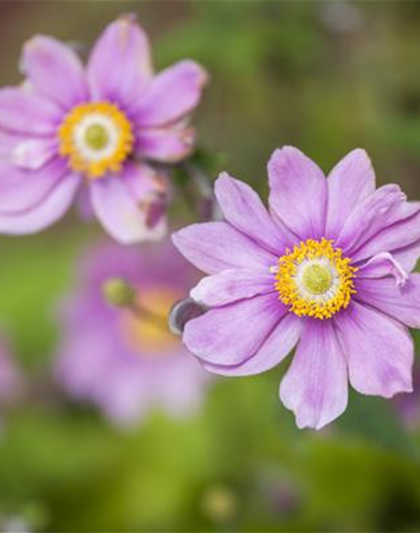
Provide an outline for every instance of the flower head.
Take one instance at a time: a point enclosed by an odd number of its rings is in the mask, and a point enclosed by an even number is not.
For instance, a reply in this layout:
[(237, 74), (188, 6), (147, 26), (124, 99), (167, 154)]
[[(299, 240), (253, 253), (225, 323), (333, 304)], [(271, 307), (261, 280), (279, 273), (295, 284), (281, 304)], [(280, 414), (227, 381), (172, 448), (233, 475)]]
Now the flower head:
[(409, 203), (397, 185), (386, 185), (375, 190), (375, 177), (369, 158), (363, 150), (354, 150), (336, 165), (327, 179), (317, 165), (296, 148), (287, 147), (274, 151), (268, 166), (270, 192), (268, 213), (255, 192), (244, 183), (223, 173), (216, 182), (215, 193), (226, 220), (188, 226), (173, 235), (174, 243), (187, 259), (208, 274), (191, 292), (192, 298), (209, 308), (205, 314), (188, 322), (184, 328), (183, 340), (188, 349), (198, 357), (209, 371), (228, 376), (257, 374), (276, 366), (296, 347), (296, 354), (280, 386), (280, 397), (284, 404), (295, 413), (298, 427), (321, 428), (341, 414), (347, 406), (348, 382), (360, 393), (391, 397), (397, 393), (412, 390), (413, 343), (406, 327), (420, 327), (420, 275), (411, 273), (420, 254), (420, 203)]
[[(191, 414), (199, 407), (209, 376), (197, 362), (190, 358), (179, 339), (170, 334), (167, 317), (172, 306), (181, 296), (192, 279), (192, 270), (168, 243), (158, 248), (145, 248), (141, 254), (136, 250), (115, 245), (100, 247), (88, 253), (82, 264), (79, 284), (75, 292), (66, 300), (62, 315), (62, 323), (64, 339), (59, 351), (56, 369), (57, 379), (74, 398), (94, 403), (111, 419), (120, 424), (135, 422), (146, 415), (150, 409), (161, 407), (171, 415), (180, 416)], [(121, 293), (127, 294), (128, 284), (135, 292), (133, 301), (131, 291), (128, 299), (121, 300)]]
[(21, 67), (27, 81), (20, 87), (1, 89), (0, 94), (0, 149), (3, 155), (0, 165), (0, 233), (20, 234), (37, 232), (52, 224), (64, 214), (77, 194), (84, 203), (88, 202), (93, 212), (110, 235), (122, 243), (160, 239), (165, 231), (165, 211), (170, 193), (166, 173), (151, 166), (148, 162), (175, 163), (188, 156), (194, 146), (194, 131), (188, 124), (187, 118), (199, 102), (207, 77), (202, 67), (190, 60), (182, 61), (157, 74), (153, 73), (147, 36), (131, 16), (122, 16), (107, 27), (94, 46), (85, 69), (74, 52), (67, 46), (52, 38), (40, 35), (33, 38), (24, 45)]

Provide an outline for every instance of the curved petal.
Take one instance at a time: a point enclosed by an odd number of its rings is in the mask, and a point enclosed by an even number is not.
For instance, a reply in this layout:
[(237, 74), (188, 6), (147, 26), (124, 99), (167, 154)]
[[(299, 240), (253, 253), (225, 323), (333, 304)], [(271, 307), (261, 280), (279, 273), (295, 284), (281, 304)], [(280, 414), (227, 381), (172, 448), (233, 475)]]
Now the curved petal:
[(358, 269), (357, 278), (382, 278), (388, 276), (393, 276), (397, 287), (402, 287), (408, 279), (408, 274), (400, 263), (389, 253), (385, 252), (377, 254), (366, 263)]
[(8, 131), (39, 135), (54, 135), (63, 117), (62, 112), (58, 106), (43, 97), (19, 88), (5, 88), (0, 90), (0, 127), (4, 128)]
[(261, 294), (266, 294), (275, 290), (275, 280), (273, 275), (268, 273), (266, 274), (244, 269), (234, 269), (232, 270), (226, 270), (217, 274), (204, 278), (191, 290), (190, 295), (194, 300), (202, 304), (210, 307), (217, 306), (221, 306)]
[(219, 205), (226, 220), (233, 226), (244, 234), (249, 236), (271, 252), (279, 256), (284, 252), (284, 248), (291, 245), (290, 234), (282, 234), (279, 226), (274, 223), (260, 199), (257, 193), (245, 183), (235, 179), (223, 171), (215, 183), (215, 194)]
[(134, 17), (130, 15), (123, 15), (107, 27), (98, 39), (90, 55), (87, 67), (87, 75), (92, 94), (95, 99), (105, 99), (118, 102), (127, 105), (136, 101), (152, 74), (151, 60), (148, 39), (145, 33), (136, 22)]
[(81, 181), (80, 176), (72, 174), (63, 177), (60, 181), (47, 196), (34, 206), (24, 211), (12, 213), (0, 213), (0, 233), (18, 235), (29, 234), (38, 232), (46, 228), (54, 223), (62, 217), (69, 208), (74, 198)]
[[(411, 245), (420, 239), (420, 212), (417, 213), (404, 219), (390, 225), (375, 235), (362, 246), (355, 251), (352, 255), (353, 261), (359, 261), (370, 257), (378, 253), (387, 251), (393, 253), (394, 257), (398, 257), (394, 251)], [(412, 209), (416, 209), (416, 204), (406, 204)]]
[(123, 244), (130, 244), (138, 242), (160, 240), (166, 232), (166, 224), (163, 218), (159, 217), (157, 222), (153, 216), (154, 225), (150, 224), (150, 209), (153, 209), (153, 199), (149, 202), (140, 202), (130, 191), (119, 175), (110, 175), (90, 182), (90, 196), (94, 212), (107, 232), (116, 240)]
[(329, 238), (338, 236), (347, 218), (359, 202), (374, 192), (375, 188), (375, 175), (371, 161), (364, 149), (355, 149), (344, 157), (332, 170), (328, 177), (328, 203), (326, 229), (326, 233)]
[(280, 364), (283, 359), (293, 350), (299, 339), (301, 332), (302, 321), (292, 313), (288, 313), (281, 319), (279, 323), (261, 346), (257, 353), (242, 363), (232, 366), (215, 365), (208, 363), (203, 364), (204, 368), (210, 372), (220, 375), (227, 376), (244, 376), (260, 374), (269, 370)]
[(200, 317), (190, 320), (185, 326), (183, 337), (184, 344), (197, 357), (207, 362), (220, 365), (238, 365), (256, 353), (262, 344), (287, 310), (275, 294), (258, 296), (222, 307), (212, 309)]
[[(347, 219), (340, 234), (336, 240), (336, 245), (345, 250), (347, 254), (352, 254), (353, 259), (360, 256), (355, 252), (371, 241), (376, 242), (377, 234), (386, 228), (401, 220), (407, 219), (416, 213), (420, 209), (414, 204), (408, 203), (399, 186), (394, 184), (390, 184), (381, 187), (357, 205)], [(385, 249), (377, 251), (392, 251), (389, 249)]]
[(136, 152), (139, 156), (152, 159), (158, 161), (168, 163), (174, 163), (184, 159), (190, 154), (194, 146), (195, 132), (193, 128), (189, 127), (169, 127), (165, 129), (140, 129), (137, 135), (137, 147)]
[(280, 385), (280, 398), (284, 405), (295, 413), (297, 427), (302, 428), (306, 427), (320, 429), (341, 415), (345, 410), (347, 405), (348, 393), (346, 365), (345, 357), (340, 346), (332, 321), (307, 320), (297, 350), (290, 367)]
[(396, 259), (407, 272), (411, 272), (415, 268), (419, 258), (420, 258), (420, 240), (417, 240), (412, 244), (394, 249), (392, 252), (393, 257)]
[(190, 60), (184, 60), (164, 70), (153, 78), (136, 106), (134, 113), (137, 122), (140, 127), (151, 127), (162, 126), (173, 122), (183, 117), (192, 111), (200, 101), (203, 88), (207, 81), (207, 75), (204, 69), (198, 64)]
[(11, 158), (13, 164), (23, 169), (33, 170), (37, 170), (44, 166), (49, 161), (58, 153), (58, 143), (56, 139), (52, 138), (39, 138), (37, 139), (26, 139), (16, 144), (12, 151)]
[(19, 169), (15, 167), (6, 161), (0, 161), (0, 214), (11, 214), (30, 209), (40, 203), (57, 185), (67, 171), (67, 164), (63, 159), (55, 158), (41, 169), (37, 171), (31, 171)]
[(205, 273), (214, 274), (229, 269), (241, 268), (258, 270), (268, 272), (270, 267), (277, 264), (277, 257), (264, 250), (251, 240), (225, 222), (210, 222), (206, 223), (193, 224), (176, 232), (172, 236), (173, 243), (185, 258)]
[(311, 238), (322, 238), (325, 234), (325, 222), (327, 198), (327, 181), (321, 169), (310, 159), (297, 149), (291, 146), (287, 146), (274, 152), (268, 164), (269, 183), (270, 187), (269, 204), (270, 208), (290, 230), (297, 234), (302, 239)]
[(29, 40), (24, 46), (21, 62), (21, 69), (38, 92), (54, 101), (66, 109), (86, 99), (88, 94), (82, 63), (73, 51), (69, 47), (55, 39), (42, 35), (38, 35)]
[(397, 286), (394, 277), (389, 277), (378, 279), (358, 279), (356, 285), (357, 293), (354, 297), (359, 301), (377, 309), (403, 323), (409, 327), (416, 328), (420, 328), (420, 274), (411, 274), (403, 285)]
[(378, 311), (353, 301), (346, 312), (338, 314), (335, 321), (348, 360), (349, 376), (352, 386), (362, 394), (377, 395), (389, 398), (400, 392), (412, 392), (412, 368), (414, 356), (414, 348), (412, 340), (407, 330), (403, 325)]

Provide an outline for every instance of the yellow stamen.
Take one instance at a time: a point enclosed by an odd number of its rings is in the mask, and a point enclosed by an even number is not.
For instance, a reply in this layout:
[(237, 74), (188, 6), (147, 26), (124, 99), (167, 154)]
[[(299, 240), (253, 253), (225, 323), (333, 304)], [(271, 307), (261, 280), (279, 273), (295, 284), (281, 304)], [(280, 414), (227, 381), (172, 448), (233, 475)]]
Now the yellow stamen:
[(60, 143), (60, 155), (68, 157), (70, 167), (74, 170), (85, 174), (92, 179), (99, 178), (109, 172), (120, 172), (123, 163), (132, 151), (134, 140), (131, 124), (125, 115), (116, 105), (106, 102), (98, 102), (78, 105), (71, 110), (65, 118), (58, 130), (58, 135)]
[(279, 259), (275, 286), (283, 303), (288, 306), (292, 312), (299, 316), (308, 316), (320, 319), (329, 318), (340, 310), (345, 308), (349, 305), (352, 295), (356, 293), (354, 285), (354, 278), (357, 268), (350, 265), (351, 259), (343, 257), (341, 249), (333, 247), (333, 241), (323, 238), (319, 241), (310, 238), (291, 250), (286, 250), (286, 254)]

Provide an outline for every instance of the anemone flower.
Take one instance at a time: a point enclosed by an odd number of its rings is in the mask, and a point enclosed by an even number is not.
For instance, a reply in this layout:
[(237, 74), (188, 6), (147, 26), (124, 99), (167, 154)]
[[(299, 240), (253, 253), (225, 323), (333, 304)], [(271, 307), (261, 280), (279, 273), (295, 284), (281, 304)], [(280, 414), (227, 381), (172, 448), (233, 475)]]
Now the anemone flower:
[(183, 255), (208, 275), (191, 292), (192, 298), (210, 308), (205, 314), (188, 322), (183, 333), (184, 344), (212, 372), (228, 376), (239, 376), (262, 373), (280, 363), (296, 345), (296, 353), (280, 385), (280, 397), (285, 406), (294, 411), (298, 427), (321, 428), (344, 412), (348, 399), (348, 381), (359, 393), (387, 397), (412, 390), (413, 342), (406, 327), (420, 328), (420, 275), (411, 273), (420, 254), (420, 203), (408, 203), (398, 185), (385, 185), (375, 190), (375, 177), (369, 158), (363, 150), (354, 150), (336, 165), (327, 178), (317, 165), (296, 148), (285, 147), (274, 152), (268, 164), (269, 186), (269, 213), (256, 193), (244, 183), (222, 174), (216, 182), (215, 192), (225, 220), (188, 226), (173, 235), (174, 242)]
[[(141, 253), (129, 247), (114, 245), (101, 246), (89, 252), (82, 261), (78, 286), (64, 302), (62, 316), (63, 341), (59, 348), (55, 373), (57, 380), (74, 399), (90, 402), (99, 407), (109, 419), (121, 425), (135, 423), (145, 417), (151, 410), (160, 408), (171, 416), (182, 417), (194, 414), (200, 407), (209, 377), (198, 362), (190, 357), (179, 338), (170, 334), (167, 323), (167, 316), (172, 306), (182, 295), (192, 280), (192, 270), (182, 257), (169, 244), (157, 247), (145, 247)], [(123, 277), (135, 290), (136, 310), (112, 307), (103, 299), (102, 286), (110, 277)]]
[(194, 131), (188, 124), (188, 117), (199, 102), (207, 77), (202, 67), (190, 60), (181, 61), (157, 74), (153, 73), (148, 38), (133, 17), (128, 15), (119, 18), (107, 27), (94, 45), (85, 68), (70, 47), (50, 37), (37, 35), (24, 45), (20, 68), (27, 79), (21, 86), (1, 89), (0, 94), (0, 232), (10, 234), (34, 233), (48, 227), (62, 217), (78, 194), (84, 206), (88, 205), (105, 229), (115, 239), (124, 244), (161, 238), (165, 232), (165, 212), (169, 193), (166, 173), (148, 162), (176, 163), (188, 156), (194, 144)]

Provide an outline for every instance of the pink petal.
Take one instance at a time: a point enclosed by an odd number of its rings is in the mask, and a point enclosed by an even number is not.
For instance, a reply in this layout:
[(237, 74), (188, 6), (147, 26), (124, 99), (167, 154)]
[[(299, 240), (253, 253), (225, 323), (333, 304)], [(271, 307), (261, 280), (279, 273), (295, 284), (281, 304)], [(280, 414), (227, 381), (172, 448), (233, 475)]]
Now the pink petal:
[(137, 135), (137, 147), (136, 152), (139, 156), (157, 161), (169, 163), (174, 163), (186, 158), (191, 152), (194, 146), (195, 133), (193, 128), (177, 127), (169, 127), (164, 129), (140, 129)]
[(311, 238), (322, 238), (325, 234), (325, 222), (327, 199), (327, 182), (321, 169), (310, 159), (294, 147), (287, 146), (274, 152), (268, 164), (268, 168), (270, 191), (269, 202), (270, 208), (291, 231), (298, 235), (302, 239)]
[(259, 296), (222, 307), (212, 309), (203, 315), (187, 322), (184, 331), (183, 340), (187, 348), (200, 359), (213, 364), (222, 365), (238, 365), (256, 353), (262, 344), (282, 317), (287, 311), (275, 294), (259, 295)]
[(353, 300), (352, 304), (345, 312), (338, 314), (335, 320), (348, 362), (350, 382), (357, 391), (364, 394), (377, 395), (389, 398), (400, 392), (412, 392), (412, 368), (414, 356), (414, 348), (412, 340), (407, 330), (403, 325), (378, 311), (360, 304)]
[[(413, 244), (417, 244), (420, 238), (420, 212), (416, 212), (414, 215), (406, 217), (395, 223), (390, 224), (376, 234), (362, 246), (355, 251), (352, 255), (353, 260), (358, 261), (365, 259), (384, 251), (392, 252), (394, 257), (398, 259), (398, 253), (393, 252), (408, 247)], [(407, 209), (414, 210), (418, 209), (416, 204), (410, 204), (406, 202)]]
[(280, 227), (274, 223), (256, 192), (246, 184), (229, 176), (226, 172), (221, 173), (215, 184), (215, 191), (216, 197), (225, 219), (233, 226), (244, 234), (249, 236), (261, 245), (271, 252), (279, 256), (283, 254), (285, 247), (290, 246), (293, 241), (291, 235), (286, 232), (282, 233)]
[(269, 267), (277, 264), (277, 257), (264, 250), (251, 240), (225, 222), (210, 222), (206, 223), (194, 224), (175, 232), (172, 237), (175, 245), (184, 257), (202, 271), (212, 274), (228, 269), (242, 268), (249, 269), (255, 269), (265, 272), (269, 272)]
[(119, 175), (111, 175), (92, 181), (90, 185), (90, 190), (92, 206), (96, 215), (105, 229), (114, 239), (123, 244), (130, 244), (145, 241), (160, 240), (166, 232), (165, 220), (161, 217), (158, 223), (152, 226), (148, 225), (148, 219), (150, 206), (146, 204), (142, 206), (128, 188)]
[(207, 81), (207, 74), (201, 66), (190, 60), (184, 60), (164, 70), (154, 77), (139, 101), (134, 112), (139, 127), (149, 127), (162, 126), (178, 120), (191, 112), (198, 104), (201, 98), (203, 88)]
[(355, 149), (344, 157), (334, 168), (328, 177), (328, 201), (327, 224), (327, 235), (334, 237), (338, 236), (347, 218), (359, 202), (374, 192), (375, 188), (375, 176), (370, 159), (365, 151), (361, 149)]
[(408, 279), (408, 274), (399, 262), (388, 252), (383, 252), (372, 257), (369, 261), (359, 268), (357, 275), (357, 278), (381, 278), (387, 276), (393, 276), (397, 287), (402, 287)]
[(49, 161), (58, 153), (58, 143), (56, 139), (52, 138), (42, 138), (37, 139), (29, 139), (19, 142), (14, 148), (12, 152), (12, 161), (14, 165), (23, 169), (32, 170), (37, 170), (44, 166)]
[(0, 90), (0, 127), (13, 132), (41, 135), (55, 135), (58, 126), (63, 118), (62, 111), (52, 102), (40, 96), (23, 89), (15, 88), (5, 88)]
[(268, 371), (276, 366), (288, 355), (298, 342), (301, 332), (302, 321), (292, 313), (287, 313), (281, 319), (279, 323), (261, 346), (257, 353), (238, 365), (231, 366), (215, 365), (208, 363), (204, 363), (204, 368), (210, 372), (225, 376), (243, 376), (259, 374)]
[(62, 217), (69, 208), (74, 198), (81, 181), (80, 176), (71, 174), (64, 177), (60, 181), (44, 199), (34, 206), (24, 211), (12, 213), (4, 213), (0, 214), (0, 233), (19, 235), (35, 233), (41, 231), (54, 223)]
[(340, 416), (346, 410), (348, 397), (346, 364), (344, 355), (340, 346), (332, 321), (308, 320), (305, 324), (297, 350), (290, 367), (281, 383), (280, 390), (280, 397), (285, 406), (295, 413), (297, 427), (302, 428), (306, 427), (320, 429)]
[(396, 285), (395, 279), (391, 277), (377, 279), (359, 278), (356, 285), (357, 291), (355, 297), (357, 300), (381, 311), (410, 327), (415, 328), (420, 328), (420, 274), (410, 274), (408, 278), (403, 285)]
[(144, 31), (135, 21), (135, 17), (128, 15), (123, 15), (107, 27), (97, 41), (92, 51), (88, 62), (87, 73), (89, 84), (94, 98), (116, 101), (126, 105), (136, 101), (152, 74), (151, 62), (148, 38)]
[(44, 200), (63, 178), (67, 171), (67, 165), (64, 160), (57, 158), (52, 160), (41, 169), (37, 171), (22, 170), (17, 168), (6, 161), (0, 161), (0, 214), (12, 214), (15, 212), (25, 211), (33, 208)]
[(262, 273), (244, 269), (235, 269), (233, 270), (226, 270), (219, 273), (202, 279), (198, 284), (190, 293), (191, 298), (200, 303), (207, 306), (220, 306), (260, 294), (266, 294), (275, 290), (274, 286), (275, 280), (273, 275), (268, 273)]
[(67, 46), (57, 40), (46, 36), (40, 35), (34, 37), (25, 44), (21, 64), (22, 71), (27, 76), (30, 83), (35, 87), (38, 92), (67, 109), (80, 102), (87, 99), (87, 90), (82, 63), (73, 51)]

